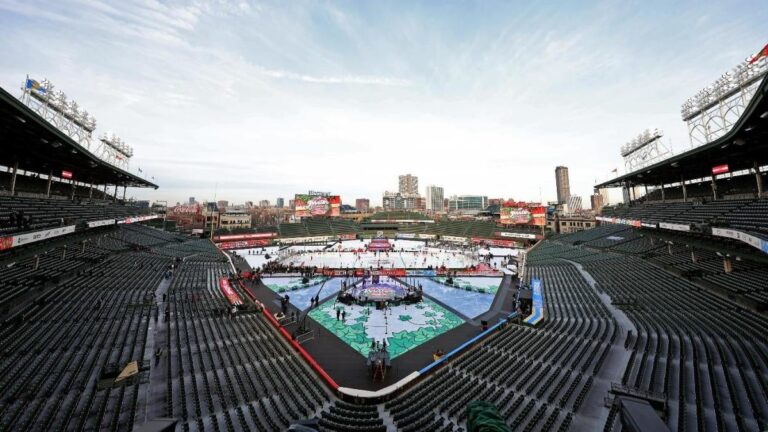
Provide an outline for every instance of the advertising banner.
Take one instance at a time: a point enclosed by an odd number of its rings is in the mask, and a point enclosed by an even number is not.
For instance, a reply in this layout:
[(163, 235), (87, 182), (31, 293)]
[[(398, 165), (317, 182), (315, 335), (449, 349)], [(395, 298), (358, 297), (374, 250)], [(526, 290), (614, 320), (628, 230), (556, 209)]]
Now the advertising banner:
[(499, 247), (507, 247), (511, 248), (518, 247), (519, 243), (515, 241), (511, 240), (503, 240), (482, 238), (476, 237), (472, 237), (472, 242), (476, 244), (483, 243), (490, 246)]
[(199, 204), (194, 204), (192, 205), (182, 205), (171, 207), (169, 211), (169, 215), (178, 214), (178, 215), (201, 214), (201, 208)]
[(437, 274), (435, 270), (426, 269), (426, 270), (415, 269), (413, 270), (407, 270), (406, 272), (408, 276), (434, 277)]
[(295, 217), (300, 218), (306, 217), (327, 216), (331, 216), (335, 217), (340, 216), (341, 199), (340, 196), (330, 195), (326, 196), (322, 195), (295, 194)]
[(542, 285), (541, 280), (537, 278), (532, 278), (531, 282), (532, 292), (532, 314), (524, 320), (527, 323), (533, 325), (537, 324), (543, 317), (544, 313), (543, 308)]
[(532, 220), (531, 212), (527, 208), (511, 207), (501, 207), (500, 210), (500, 222), (503, 224), (529, 224)]
[(42, 241), (51, 238), (69, 234), (75, 232), (75, 225), (62, 227), (28, 233), (19, 234), (13, 236), (13, 243), (12, 247), (18, 247), (27, 244)]
[(440, 239), (444, 241), (453, 242), (458, 242), (463, 243), (467, 241), (467, 237), (460, 237), (456, 236), (442, 235)]
[(414, 233), (397, 233), (396, 236), (396, 238), (403, 239), (414, 239), (416, 238), (416, 234)]
[(338, 235), (338, 239), (341, 240), (355, 240), (356, 238), (356, 234), (352, 233), (350, 234), (342, 234)]
[(278, 239), (281, 244), (294, 244), (314, 242), (324, 242), (328, 241), (335, 240), (332, 236), (315, 236), (311, 237), (305, 237), (285, 238)]
[(103, 226), (113, 225), (115, 224), (115, 220), (113, 217), (112, 219), (108, 219), (95, 221), (91, 221), (87, 222), (88, 229), (89, 228), (93, 228)]
[(398, 277), (405, 277), (406, 275), (406, 270), (404, 269), (383, 269), (379, 270), (375, 270), (371, 271), (371, 275), (389, 276)]
[(240, 249), (259, 247), (264, 247), (269, 245), (271, 241), (270, 239), (252, 239), (248, 240), (235, 241), (221, 242), (216, 245), (221, 249), (225, 250)]
[(530, 209), (531, 215), (533, 220), (531, 224), (538, 226), (546, 226), (546, 208), (542, 206), (538, 206), (540, 207), (535, 207)]
[(417, 236), (416, 238), (420, 239), (433, 240), (437, 238), (437, 235), (431, 234), (417, 234)]
[(670, 223), (662, 222), (658, 224), (660, 228), (678, 231), (690, 231), (690, 227), (689, 225)]
[(220, 290), (231, 305), (243, 305), (242, 301), (239, 296), (233, 288), (228, 278), (224, 277), (219, 279)]
[(13, 236), (6, 236), (4, 237), (0, 237), (0, 251), (6, 250), (12, 248), (13, 246)]
[(715, 175), (721, 174), (729, 172), (729, 165), (725, 164), (721, 164), (723, 165), (719, 165), (712, 167), (712, 174)]
[(537, 238), (536, 234), (526, 233), (503, 232), (495, 232), (494, 235), (498, 237), (520, 238), (525, 239), (535, 240)]
[(430, 219), (373, 219), (369, 222), (374, 223), (429, 223), (435, 223), (435, 221)]
[(768, 254), (768, 241), (753, 235), (733, 229), (712, 228), (712, 234), (716, 236), (734, 239), (743, 242)]
[(126, 217), (122, 219), (117, 219), (117, 223), (120, 224), (128, 224), (140, 222), (148, 220), (155, 219), (161, 217), (158, 215), (143, 215), (145, 216), (140, 216)]
[(277, 237), (277, 233), (270, 232), (268, 233), (259, 233), (241, 234), (223, 235), (214, 237), (214, 241), (238, 241), (254, 239), (261, 239)]
[(19, 234), (11, 236), (0, 237), (0, 251), (9, 249), (25, 245), (68, 234), (75, 232), (75, 225), (62, 227), (45, 230)]

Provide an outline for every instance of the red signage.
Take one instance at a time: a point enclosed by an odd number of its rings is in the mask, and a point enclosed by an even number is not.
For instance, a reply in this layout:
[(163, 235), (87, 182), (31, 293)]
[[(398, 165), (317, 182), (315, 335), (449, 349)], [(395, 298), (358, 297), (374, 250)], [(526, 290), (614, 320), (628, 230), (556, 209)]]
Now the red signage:
[(270, 244), (270, 239), (250, 239), (252, 240), (233, 241), (217, 243), (217, 246), (221, 249), (225, 250), (240, 249), (250, 248), (257, 247), (264, 247)]
[(228, 279), (222, 276), (219, 281), (220, 289), (223, 294), (232, 305), (242, 305), (243, 303), (239, 296), (233, 288)]
[(478, 244), (483, 243), (489, 246), (502, 247), (519, 247), (518, 242), (510, 240), (502, 240), (482, 238), (476, 237), (472, 237), (471, 239), (473, 243)]
[(729, 167), (726, 163), (722, 165), (714, 166), (712, 169), (712, 174), (714, 175), (721, 174), (729, 172)]
[(73, 175), (71, 171), (62, 170), (61, 175), (62, 178), (67, 179), (72, 179)]
[(533, 221), (533, 225), (540, 226), (546, 226), (546, 208), (542, 206), (538, 206), (530, 209)]
[(277, 237), (277, 233), (271, 232), (267, 233), (259, 233), (245, 234), (223, 235), (214, 237), (214, 241), (235, 241), (255, 239), (261, 239), (268, 238)]

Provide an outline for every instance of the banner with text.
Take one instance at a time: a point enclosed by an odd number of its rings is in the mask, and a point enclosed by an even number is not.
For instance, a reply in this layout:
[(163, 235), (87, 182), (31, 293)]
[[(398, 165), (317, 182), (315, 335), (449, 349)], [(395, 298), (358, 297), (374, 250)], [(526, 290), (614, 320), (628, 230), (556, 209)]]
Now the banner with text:
[(740, 241), (745, 243), (766, 253), (768, 253), (768, 240), (743, 232), (737, 230), (718, 228), (712, 228), (712, 234), (716, 236), (728, 238)]
[(214, 241), (238, 241), (256, 239), (264, 239), (277, 237), (278, 234), (274, 232), (270, 232), (266, 233), (258, 233), (242, 234), (222, 235), (214, 237)]
[(537, 238), (537, 234), (525, 233), (503, 232), (495, 232), (494, 235), (495, 236), (499, 237), (518, 238), (534, 240)]

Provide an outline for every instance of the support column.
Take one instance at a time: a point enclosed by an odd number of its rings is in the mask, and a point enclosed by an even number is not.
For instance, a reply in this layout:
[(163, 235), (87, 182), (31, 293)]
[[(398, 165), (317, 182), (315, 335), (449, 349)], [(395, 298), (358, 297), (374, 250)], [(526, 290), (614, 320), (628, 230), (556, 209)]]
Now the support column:
[(731, 273), (733, 268), (732, 266), (732, 262), (730, 257), (724, 257), (724, 271), (726, 274), (730, 274)]
[(16, 181), (18, 170), (18, 161), (14, 162), (12, 178), (11, 179), (11, 196), (15, 195), (15, 191)]
[(89, 195), (89, 199), (92, 199), (93, 195), (93, 182), (91, 182), (90, 186)]
[(124, 186), (124, 188), (122, 200), (125, 201), (126, 195), (127, 186), (128, 185)]
[(50, 194), (52, 182), (52, 170), (49, 170), (47, 185), (46, 192), (46, 197), (50, 198)]
[(757, 162), (754, 162), (754, 168), (756, 181), (758, 198), (762, 197), (763, 191), (763, 180), (759, 170), (759, 166)]
[(116, 183), (115, 188), (113, 199), (113, 202), (116, 202), (117, 198), (118, 190), (118, 186)]
[(687, 191), (685, 183), (685, 181), (682, 175), (681, 174), (680, 180), (681, 178), (681, 185), (683, 194), (683, 198), (684, 202), (687, 202)]
[(108, 185), (106, 183), (104, 184), (103, 197), (101, 197), (105, 200), (107, 200), (107, 189)]
[(662, 202), (665, 202), (665, 192), (664, 185), (662, 182), (661, 186), (661, 190)]
[(716, 200), (717, 200), (717, 186), (715, 178), (716, 177), (713, 173), (712, 178), (711, 184), (713, 195), (713, 199)]
[(35, 261), (34, 270), (38, 270), (39, 266), (40, 259), (39, 255), (35, 255)]
[(698, 262), (698, 258), (694, 250), (691, 250), (691, 257), (692, 263), (696, 263)]
[(76, 188), (76, 183), (73, 179), (71, 182), (72, 189), (71, 190), (71, 199), (73, 202), (75, 198)]

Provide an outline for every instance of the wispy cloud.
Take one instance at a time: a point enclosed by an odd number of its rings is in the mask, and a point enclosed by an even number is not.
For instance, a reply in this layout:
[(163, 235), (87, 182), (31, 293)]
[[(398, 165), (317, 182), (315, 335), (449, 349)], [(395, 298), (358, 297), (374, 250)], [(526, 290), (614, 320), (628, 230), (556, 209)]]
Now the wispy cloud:
[(191, 196), (212, 198), (214, 184), (220, 183), (219, 194), (233, 200), (285, 197), (309, 188), (334, 190), (349, 200), (363, 195), (378, 201), (382, 191), (395, 188), (396, 176), (405, 170), (420, 175), (422, 184), (442, 184), (448, 193), (478, 193), (522, 199), (538, 199), (540, 186), (545, 199), (554, 197), (554, 165), (569, 164), (573, 191), (588, 196), (595, 178), (620, 165), (618, 147), (647, 126), (663, 128), (677, 149), (688, 141), (679, 113), (679, 103), (768, 41), (768, 10), (755, 0), (737, 9), (712, 2), (679, 2), (661, 5), (598, 1), (534, 3), (496, 1), (459, 3), (369, 2), (331, 3), (321, 1), (287, 2), (228, 0), (122, 0), (0, 0), (0, 86), (14, 88), (26, 72), (49, 78), (97, 117), (100, 130), (113, 129), (136, 148), (133, 165), (159, 181), (159, 191), (136, 191), (137, 195), (174, 201)]

